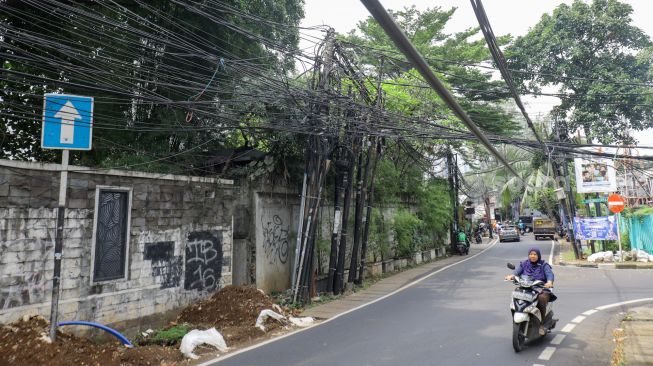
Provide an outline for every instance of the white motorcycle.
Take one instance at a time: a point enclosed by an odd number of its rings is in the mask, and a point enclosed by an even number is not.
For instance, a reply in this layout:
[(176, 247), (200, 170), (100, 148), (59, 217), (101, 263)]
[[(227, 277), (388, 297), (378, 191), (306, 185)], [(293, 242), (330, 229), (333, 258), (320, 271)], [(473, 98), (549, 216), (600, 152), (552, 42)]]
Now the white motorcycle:
[[(539, 332), (540, 325), (543, 325), (547, 334), (554, 328), (558, 320), (553, 318), (554, 314), (553, 312), (552, 303), (555, 299), (555, 295), (551, 294), (551, 299), (547, 305), (546, 312), (543, 321), (541, 312), (537, 307), (539, 294), (538, 289), (543, 288), (545, 282), (538, 280), (534, 280), (529, 276), (522, 276), (514, 278), (512, 282), (517, 286), (512, 293), (510, 306), (513, 319), (513, 327), (512, 342), (515, 352), (520, 352), (524, 347), (526, 343), (542, 337)], [(508, 268), (514, 270), (515, 266), (508, 262)]]

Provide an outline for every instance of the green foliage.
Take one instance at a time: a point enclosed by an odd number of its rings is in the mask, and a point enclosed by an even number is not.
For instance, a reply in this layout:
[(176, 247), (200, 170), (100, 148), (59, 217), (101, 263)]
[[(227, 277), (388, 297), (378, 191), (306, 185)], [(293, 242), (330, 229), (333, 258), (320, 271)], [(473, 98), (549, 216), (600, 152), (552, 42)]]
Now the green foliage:
[(556, 197), (554, 189), (549, 187), (538, 191), (534, 194), (533, 207), (541, 212), (547, 215), (553, 215), (552, 219), (557, 220), (555, 221), (560, 222), (559, 212), (558, 208), (559, 206), (559, 202)]
[(416, 250), (416, 241), (418, 233), (418, 230), (423, 223), (416, 215), (405, 209), (401, 209), (395, 214), (393, 227), (395, 232), (395, 239), (397, 244), (395, 253), (396, 257), (408, 257)]
[[(270, 47), (270, 42), (290, 51), (297, 47), (299, 34), (296, 28), (303, 16), (303, 0), (225, 0), (217, 7), (192, 2), (183, 4), (164, 0), (143, 1), (124, 1), (108, 4), (89, 1), (80, 12), (57, 9), (58, 4), (7, 2), (8, 11), (0, 15), (0, 38), (9, 45), (0, 60), (4, 68), (20, 74), (0, 81), (0, 128), (2, 144), (0, 157), (24, 160), (57, 161), (58, 154), (40, 149), (40, 126), (33, 118), (42, 114), (42, 93), (51, 92), (94, 96), (93, 151), (75, 153), (71, 158), (72, 164), (107, 167), (133, 167), (138, 170), (178, 173), (185, 172), (200, 174), (213, 173), (203, 165), (214, 152), (225, 148), (246, 146), (271, 151), (285, 139), (275, 133), (257, 135), (252, 132), (272, 110), (255, 98), (252, 102), (230, 103), (246, 94), (260, 91), (257, 81), (237, 70), (229, 60), (254, 59), (264, 73), (293, 68), (294, 62), (293, 52), (281, 53)], [(65, 47), (54, 44), (48, 31), (52, 24), (57, 24), (57, 37), (65, 42)], [(203, 111), (194, 111), (192, 120), (186, 120), (195, 106), (186, 101), (197, 101)], [(92, 26), (82, 13), (94, 15)], [(227, 123), (244, 128), (225, 128)], [(35, 62), (40, 57), (50, 62)], [(61, 17), (59, 11), (66, 11), (67, 16)], [(142, 164), (149, 159), (153, 164)]]
[(169, 328), (156, 331), (150, 338), (144, 341), (149, 344), (154, 344), (171, 346), (179, 343), (182, 339), (190, 330), (189, 326), (185, 324), (181, 324)]
[(392, 224), (392, 223), (386, 223), (381, 211), (377, 208), (373, 208), (370, 222), (368, 242), (369, 252), (373, 258), (374, 262), (387, 259), (390, 249), (390, 243), (388, 237), (388, 231)]
[(546, 86), (557, 86), (560, 93), (569, 94), (553, 112), (554, 117), (570, 132), (580, 128), (584, 130), (589, 142), (594, 138), (604, 143), (628, 143), (633, 141), (627, 136), (628, 130), (640, 130), (653, 126), (651, 97), (649, 87), (642, 85), (651, 81), (651, 42), (644, 32), (631, 24), (632, 6), (615, 0), (593, 0), (591, 4), (580, 0), (576, 0), (570, 5), (562, 4), (551, 14), (544, 14), (539, 22), (524, 36), (517, 39), (505, 52), (510, 68), (524, 71), (512, 73), (517, 82), (525, 82), (530, 89), (537, 91)]
[(447, 234), (452, 218), (452, 212), (450, 198), (450, 192), (448, 182), (443, 180), (431, 180), (425, 186), (418, 196), (418, 215), (423, 224), (421, 228), (422, 236), (425, 240), (422, 244), (420, 249), (429, 249), (437, 246), (438, 242), (442, 244), (444, 238)]
[[(490, 54), (483, 38), (478, 39), (479, 29), (475, 28), (453, 34), (446, 34), (444, 29), (456, 10), (437, 7), (419, 11), (413, 6), (391, 13), (411, 41), (426, 59), (430, 66), (439, 73), (438, 77), (458, 94), (460, 104), (482, 129), (492, 133), (507, 134), (517, 130), (518, 126), (509, 115), (490, 103), (508, 98), (502, 81), (493, 81), (491, 73), (464, 64), (478, 63), (490, 60)], [(382, 73), (389, 76), (383, 88), (388, 97), (386, 103), (388, 108), (412, 116), (431, 116), (438, 115), (439, 122), (461, 126), (457, 120), (447, 118), (451, 115), (440, 99), (411, 67), (409, 63), (384, 62)], [(396, 47), (376, 21), (371, 16), (358, 24), (357, 29), (339, 37), (344, 40), (364, 47), (356, 52), (364, 63), (372, 66), (376, 69), (380, 67), (379, 53), (397, 54)], [(509, 37), (498, 37), (498, 43), (503, 46), (509, 41)], [(460, 63), (446, 62), (453, 59)], [(419, 85), (416, 87), (406, 87), (406, 85)]]
[(653, 215), (653, 207), (642, 207), (635, 210), (634, 209), (630, 215), (630, 216), (639, 217), (641, 217), (649, 215)]

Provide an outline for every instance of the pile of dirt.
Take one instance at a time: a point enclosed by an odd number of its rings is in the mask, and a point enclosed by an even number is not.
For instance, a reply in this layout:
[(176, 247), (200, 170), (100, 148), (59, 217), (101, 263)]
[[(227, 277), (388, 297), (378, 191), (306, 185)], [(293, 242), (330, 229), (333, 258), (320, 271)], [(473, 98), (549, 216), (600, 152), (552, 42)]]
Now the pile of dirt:
[(25, 317), (24, 319), (0, 328), (0, 365), (14, 365), (18, 366), (27, 365), (44, 365), (57, 366), (80, 365), (134, 366), (147, 365), (177, 365), (183, 360), (183, 356), (175, 349), (159, 347), (155, 350), (149, 350), (141, 348), (128, 349), (118, 342), (103, 344), (96, 344), (87, 339), (57, 331), (57, 343), (50, 343), (47, 337), (49, 326), (47, 321), (41, 317)]
[(192, 324), (221, 327), (228, 326), (245, 326), (254, 327), (257, 318), (261, 311), (265, 309), (273, 309), (274, 304), (268, 296), (254, 288), (230, 285), (222, 289), (211, 297), (198, 303), (189, 306), (181, 312), (178, 318), (178, 322), (184, 322)]
[(271, 332), (283, 326), (275, 320), (269, 320), (266, 324), (266, 333), (254, 326), (261, 311), (265, 309), (282, 312), (280, 308), (275, 305), (271, 298), (255, 288), (229, 285), (225, 287), (208, 299), (189, 306), (182, 311), (178, 317), (177, 323), (187, 323), (196, 328), (204, 329), (214, 327), (222, 334), (228, 346), (232, 347), (244, 346), (259, 338), (264, 337)]
[[(179, 344), (177, 339), (170, 342), (170, 347), (146, 342), (141, 346), (130, 349), (118, 342), (98, 344), (87, 339), (57, 331), (57, 343), (50, 343), (48, 337), (49, 323), (41, 317), (26, 317), (24, 319), (0, 328), (0, 365), (41, 365), (60, 366), (77, 365), (128, 366), (155, 365), (162, 366), (185, 365), (189, 363), (178, 350)], [(268, 321), (266, 325), (267, 333), (255, 327), (256, 320), (262, 310), (267, 309), (282, 312), (269, 297), (254, 288), (239, 286), (227, 286), (208, 299), (189, 306), (181, 312), (176, 322), (170, 323), (169, 328), (185, 322), (188, 329), (204, 329), (215, 327), (223, 336), (229, 347), (245, 346), (255, 340), (270, 335), (272, 331), (282, 326), (276, 321)], [(205, 352), (216, 352), (211, 348)]]

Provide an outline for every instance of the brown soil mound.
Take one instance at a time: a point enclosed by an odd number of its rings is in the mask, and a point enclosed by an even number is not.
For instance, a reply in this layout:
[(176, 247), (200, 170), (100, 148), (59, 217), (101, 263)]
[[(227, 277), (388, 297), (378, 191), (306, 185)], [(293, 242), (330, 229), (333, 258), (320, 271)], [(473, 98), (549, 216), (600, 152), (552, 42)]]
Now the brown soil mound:
[(48, 343), (40, 338), (48, 334), (48, 322), (40, 317), (33, 317), (26, 321), (22, 320), (0, 328), (0, 365), (30, 366), (37, 365), (62, 366), (75, 365), (129, 366), (144, 365), (174, 365), (184, 359), (177, 350), (163, 347), (149, 350), (141, 347), (132, 349), (128, 349), (118, 342), (103, 344), (96, 344), (86, 339), (63, 333), (57, 332), (57, 343)]
[(268, 296), (253, 288), (240, 286), (227, 286), (208, 299), (198, 303), (189, 306), (181, 312), (178, 318), (178, 322), (184, 322), (192, 324), (221, 327), (228, 326), (247, 326), (254, 327), (257, 318), (262, 309), (272, 309), (273, 303)]

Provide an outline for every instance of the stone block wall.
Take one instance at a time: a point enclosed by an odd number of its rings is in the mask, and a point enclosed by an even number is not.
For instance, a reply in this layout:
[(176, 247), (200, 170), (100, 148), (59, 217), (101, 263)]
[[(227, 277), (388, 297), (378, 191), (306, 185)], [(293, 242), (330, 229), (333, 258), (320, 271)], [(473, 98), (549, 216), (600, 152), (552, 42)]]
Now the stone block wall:
[[(80, 167), (70, 167), (64, 228), (61, 292), (60, 297), (60, 320), (84, 320), (115, 324), (181, 307), (232, 283), (232, 228), (235, 194), (233, 182), (215, 179), (151, 174), (120, 171), (95, 171)], [(1, 160), (0, 165), (0, 323), (12, 322), (25, 314), (39, 314), (49, 317), (53, 269), (53, 259), (59, 186), (59, 165), (16, 162)], [(107, 281), (95, 281), (92, 277), (97, 187), (119, 188), (130, 192), (130, 214), (126, 258), (126, 274), (123, 278)]]

